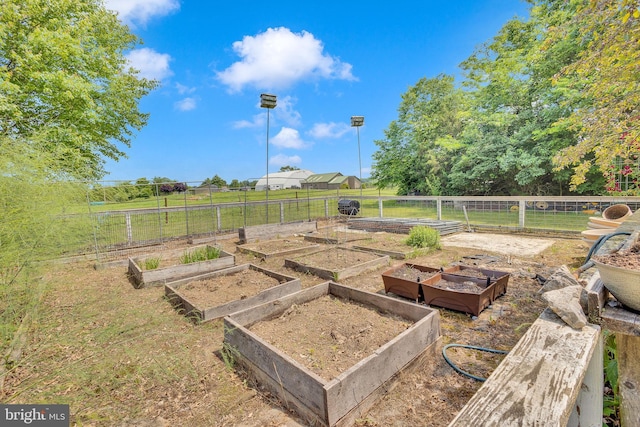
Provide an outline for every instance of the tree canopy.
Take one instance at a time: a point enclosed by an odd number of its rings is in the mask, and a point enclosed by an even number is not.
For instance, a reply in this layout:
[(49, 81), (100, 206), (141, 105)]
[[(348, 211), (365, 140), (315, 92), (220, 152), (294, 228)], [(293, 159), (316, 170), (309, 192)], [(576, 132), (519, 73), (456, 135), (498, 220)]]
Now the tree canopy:
[(137, 109), (139, 100), (156, 86), (157, 82), (138, 77), (137, 71), (129, 68), (124, 53), (140, 42), (126, 26), (120, 23), (114, 13), (106, 9), (101, 0), (3, 0), (0, 4), (0, 134), (3, 144), (22, 145), (51, 154), (52, 167), (67, 176), (84, 179), (101, 178), (105, 173), (103, 167), (106, 158), (117, 160), (126, 155), (119, 146), (129, 146), (134, 131), (143, 128), (148, 117)]
[(623, 164), (622, 174), (638, 174), (638, 125), (640, 98), (638, 79), (640, 65), (639, 30), (640, 12), (636, 1), (594, 0), (530, 0), (530, 17), (526, 20), (515, 18), (507, 22), (493, 39), (479, 47), (461, 66), (463, 78), (456, 84), (451, 76), (421, 79), (404, 94), (398, 110), (398, 116), (385, 131), (385, 138), (375, 142), (379, 148), (373, 156), (375, 165), (372, 174), (379, 186), (397, 186), (401, 194), (417, 192), (423, 194), (501, 194), (561, 195), (571, 193), (599, 194), (620, 189), (604, 181), (612, 179), (611, 168), (616, 161)]

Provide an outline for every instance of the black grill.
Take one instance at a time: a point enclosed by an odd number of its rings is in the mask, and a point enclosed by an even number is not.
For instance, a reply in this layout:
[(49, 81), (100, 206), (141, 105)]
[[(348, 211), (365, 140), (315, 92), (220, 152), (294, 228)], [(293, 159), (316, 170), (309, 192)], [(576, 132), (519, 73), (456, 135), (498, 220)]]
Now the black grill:
[(360, 208), (360, 204), (358, 200), (354, 200), (342, 199), (344, 200), (339, 200), (338, 205), (338, 211), (342, 214), (353, 216), (358, 214)]

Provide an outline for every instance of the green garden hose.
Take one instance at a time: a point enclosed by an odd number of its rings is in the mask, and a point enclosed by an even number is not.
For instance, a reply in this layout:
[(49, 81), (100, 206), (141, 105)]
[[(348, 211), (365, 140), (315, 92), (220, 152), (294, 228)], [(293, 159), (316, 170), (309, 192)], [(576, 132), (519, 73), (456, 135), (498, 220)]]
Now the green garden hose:
[(476, 376), (457, 367), (448, 357), (446, 353), (446, 350), (451, 347), (458, 347), (481, 351), (498, 354), (506, 354), (509, 352), (505, 351), (499, 350), (480, 347), (468, 345), (456, 344), (449, 344), (444, 346), (442, 350), (442, 354), (446, 362), (458, 373), (471, 378), (478, 381), (485, 382), (486, 378)]

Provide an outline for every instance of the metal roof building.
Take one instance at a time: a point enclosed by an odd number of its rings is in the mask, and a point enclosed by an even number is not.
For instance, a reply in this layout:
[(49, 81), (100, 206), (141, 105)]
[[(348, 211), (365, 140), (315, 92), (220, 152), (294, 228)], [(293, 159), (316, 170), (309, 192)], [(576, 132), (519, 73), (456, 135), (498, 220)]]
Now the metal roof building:
[(301, 183), (303, 189), (309, 188), (310, 189), (335, 189), (339, 188), (344, 184), (346, 184), (348, 188), (357, 189), (361, 187), (360, 180), (354, 176), (345, 176), (338, 172), (331, 172), (333, 173), (315, 174), (308, 177)]
[[(279, 172), (268, 174), (269, 180), (268, 184), (270, 190), (275, 190), (291, 188), (301, 188), (301, 181), (305, 180), (308, 177), (313, 175), (313, 172), (306, 170), (295, 170), (293, 171)], [(267, 184), (266, 176), (262, 176), (255, 185), (255, 191), (265, 191)]]

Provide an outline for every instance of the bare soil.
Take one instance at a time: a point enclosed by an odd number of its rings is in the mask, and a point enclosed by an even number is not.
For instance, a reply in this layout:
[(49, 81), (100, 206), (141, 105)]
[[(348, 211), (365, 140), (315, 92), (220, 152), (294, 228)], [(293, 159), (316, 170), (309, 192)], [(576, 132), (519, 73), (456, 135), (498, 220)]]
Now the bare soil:
[(395, 269), (389, 273), (390, 276), (413, 282), (419, 282), (429, 278), (433, 276), (438, 273), (438, 271), (432, 272), (425, 272), (418, 269), (414, 268), (409, 265), (403, 265), (400, 267)]
[(607, 255), (598, 255), (593, 257), (594, 260), (601, 262), (605, 264), (622, 268), (634, 270), (640, 270), (640, 242), (636, 241), (629, 249), (628, 251), (622, 251)]
[[(410, 322), (399, 317), (382, 314), (373, 309), (351, 301), (342, 300), (331, 295), (327, 295), (300, 305), (294, 305), (278, 318), (257, 323), (249, 329), (256, 334), (326, 380), (330, 381), (411, 326)], [(305, 325), (304, 329), (299, 328), (300, 324)]]
[(289, 250), (301, 249), (314, 247), (316, 244), (305, 241), (298, 238), (296, 239), (284, 239), (253, 243), (242, 245), (242, 247), (266, 254), (269, 254), (281, 252)]
[[(304, 424), (279, 401), (263, 390), (245, 373), (229, 368), (221, 356), (223, 331), (221, 319), (196, 326), (175, 310), (165, 298), (162, 287), (136, 289), (128, 282), (125, 265), (95, 270), (92, 261), (53, 266), (42, 275), (48, 285), (37, 320), (31, 327), (20, 364), (9, 371), (0, 398), (3, 403), (65, 403), (71, 406), (71, 426), (292, 426)], [(556, 239), (541, 252), (516, 250), (509, 254), (491, 250), (491, 246), (467, 248), (458, 240), (455, 247), (444, 244), (443, 249), (414, 259), (414, 263), (438, 268), (456, 262), (511, 273), (508, 291), (476, 318), (454, 311), (440, 308), (442, 340), (430, 357), (417, 360), (412, 374), (400, 374), (396, 383), (376, 405), (357, 420), (357, 426), (446, 426), (482, 383), (456, 373), (440, 355), (442, 346), (451, 342), (504, 350), (511, 349), (546, 306), (538, 293), (541, 286), (538, 277), (548, 277), (559, 265), (566, 264), (573, 270), (584, 263), (586, 249), (580, 239)], [(379, 345), (405, 326), (394, 319), (384, 319), (390, 326), (376, 327), (353, 307), (349, 306), (339, 326), (324, 325), (321, 332), (319, 321), (300, 307), (300, 314), (290, 312), (286, 321), (274, 320), (281, 332), (262, 333), (293, 357), (324, 368), (333, 364), (335, 372), (353, 364), (356, 358)], [(486, 377), (494, 370), (502, 357), (487, 353), (450, 349), (449, 356), (461, 369)], [(341, 284), (384, 295), (381, 273), (390, 267), (384, 267), (341, 280)], [(285, 268), (282, 256), (258, 261), (261, 267), (299, 278), (304, 288), (324, 282), (322, 278)], [(509, 241), (527, 241), (517, 236), (488, 236), (490, 242)], [(233, 253), (236, 247), (234, 238), (218, 241), (225, 251)], [(347, 256), (327, 251), (331, 268)], [(329, 301), (329, 307), (318, 306), (316, 316), (327, 317), (335, 302)], [(255, 262), (253, 256), (236, 253), (236, 264)], [(286, 338), (287, 328), (294, 329), (298, 343)], [(350, 361), (334, 361), (340, 350)], [(230, 289), (226, 292), (229, 298), (237, 298), (238, 294)]]
[(431, 286), (441, 289), (474, 294), (480, 294), (485, 288), (481, 287), (476, 283), (472, 281), (461, 281), (459, 282), (446, 280), (442, 279), (435, 283), (430, 285)]
[(291, 258), (296, 262), (306, 266), (315, 267), (332, 271), (336, 271), (380, 258), (380, 256), (373, 253), (342, 248), (331, 248), (304, 255), (298, 256)]
[(251, 269), (246, 269), (235, 273), (194, 281), (180, 287), (178, 292), (190, 301), (200, 307), (212, 308), (236, 300), (241, 300), (257, 294), (262, 291), (278, 285), (280, 281), (261, 272)]

